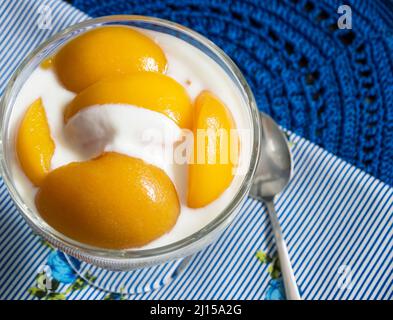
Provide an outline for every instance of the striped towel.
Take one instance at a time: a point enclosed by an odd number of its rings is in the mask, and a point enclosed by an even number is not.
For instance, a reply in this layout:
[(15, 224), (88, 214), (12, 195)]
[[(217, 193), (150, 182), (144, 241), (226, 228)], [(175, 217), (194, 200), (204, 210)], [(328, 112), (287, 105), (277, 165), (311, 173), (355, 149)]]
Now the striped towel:
[[(262, 204), (254, 200), (247, 200), (242, 211), (217, 242), (192, 257), (187, 265), (179, 261), (147, 270), (125, 273), (110, 273), (79, 262), (53, 249), (33, 234), (15, 208), (2, 181), (0, 181), (0, 299), (284, 299), (283, 287), (272, 234), (266, 211)], [(295, 162), (295, 174), (289, 186), (277, 200), (276, 205), (302, 297), (306, 299), (393, 299), (393, 293), (393, 191), (390, 187), (304, 139), (292, 134), (290, 138)], [(0, 93), (2, 93), (11, 75), (23, 58), (42, 41), (67, 26), (88, 17), (66, 3), (56, 0), (41, 1), (33, 0), (0, 0)], [(42, 15), (49, 11), (52, 17), (49, 24), (42, 24)], [(131, 288), (141, 293), (131, 295), (124, 294)], [(115, 289), (116, 294), (98, 288)]]

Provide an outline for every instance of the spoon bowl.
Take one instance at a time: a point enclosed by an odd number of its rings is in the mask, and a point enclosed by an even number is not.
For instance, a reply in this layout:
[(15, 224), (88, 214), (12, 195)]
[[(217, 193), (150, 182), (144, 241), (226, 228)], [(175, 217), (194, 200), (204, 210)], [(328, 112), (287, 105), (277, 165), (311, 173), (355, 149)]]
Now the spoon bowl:
[(260, 159), (255, 174), (253, 184), (250, 193), (256, 197), (260, 197), (265, 199), (272, 198), (283, 190), (290, 180), (292, 173), (292, 158), (286, 137), (271, 117), (261, 112), (260, 118), (261, 128), (261, 148)]

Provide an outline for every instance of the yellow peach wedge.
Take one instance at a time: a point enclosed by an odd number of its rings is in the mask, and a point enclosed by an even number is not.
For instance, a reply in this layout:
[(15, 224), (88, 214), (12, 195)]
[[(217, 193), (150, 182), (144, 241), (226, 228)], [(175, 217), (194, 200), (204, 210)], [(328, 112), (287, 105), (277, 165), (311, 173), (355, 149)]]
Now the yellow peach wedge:
[(189, 97), (185, 89), (177, 82), (173, 79), (165, 75), (159, 73), (145, 72), (140, 72), (132, 74), (113, 77), (102, 80), (96, 83), (79, 93), (70, 103), (66, 108), (64, 115), (65, 123), (80, 110), (93, 105), (112, 104), (120, 103), (133, 105), (146, 108), (164, 114), (174, 121), (180, 128), (191, 128), (192, 124), (192, 105)]
[(17, 135), (16, 148), (18, 159), (25, 174), (35, 186), (39, 186), (44, 178), (50, 170), (51, 160), (55, 149), (55, 145), (51, 137), (46, 115), (44, 107), (41, 99), (38, 99), (30, 105), (25, 114), (20, 125)]
[(163, 72), (166, 70), (167, 60), (162, 50), (152, 39), (138, 31), (126, 26), (106, 26), (97, 28), (82, 34), (63, 46), (55, 56), (54, 61), (55, 70), (61, 83), (69, 90), (75, 92), (79, 92), (96, 82), (107, 77), (119, 74), (126, 74), (141, 71)]
[[(194, 149), (193, 162), (189, 165), (188, 188), (188, 197), (187, 202), (189, 207), (194, 208), (199, 208), (207, 205), (218, 198), (229, 186), (233, 178), (233, 171), (237, 163), (238, 149), (238, 141), (234, 139), (232, 129), (236, 128), (231, 114), (225, 105), (216, 97), (211, 93), (207, 91), (203, 91), (197, 98), (195, 102), (195, 113), (193, 125), (194, 143)], [(232, 144), (236, 146), (234, 151)]]
[(89, 161), (71, 163), (50, 172), (44, 180), (36, 196), (35, 200), (38, 211), (48, 224), (65, 235), (75, 240), (101, 248), (122, 249), (142, 246), (161, 236), (169, 231), (176, 223), (180, 210), (179, 200), (173, 183), (164, 171), (139, 159), (113, 152), (109, 152)]

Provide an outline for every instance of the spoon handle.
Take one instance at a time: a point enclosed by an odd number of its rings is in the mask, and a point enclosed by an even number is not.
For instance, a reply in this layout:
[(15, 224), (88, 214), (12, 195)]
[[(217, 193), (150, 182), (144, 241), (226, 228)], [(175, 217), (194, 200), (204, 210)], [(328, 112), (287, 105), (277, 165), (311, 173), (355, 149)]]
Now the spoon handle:
[(286, 244), (282, 234), (282, 231), (278, 220), (273, 201), (265, 201), (268, 211), (274, 235), (280, 263), (281, 271), (283, 278), (286, 296), (287, 300), (301, 300), (301, 299), (294, 274), (291, 264)]

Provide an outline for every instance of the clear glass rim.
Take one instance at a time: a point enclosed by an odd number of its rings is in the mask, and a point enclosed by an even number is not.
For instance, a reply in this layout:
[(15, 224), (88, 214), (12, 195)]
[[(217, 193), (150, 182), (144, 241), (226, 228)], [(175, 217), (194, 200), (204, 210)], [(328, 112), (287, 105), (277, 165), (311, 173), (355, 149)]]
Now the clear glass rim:
[[(173, 255), (204, 238), (220, 227), (230, 222), (233, 213), (241, 204), (244, 198), (248, 195), (259, 158), (260, 140), (260, 128), (259, 113), (254, 96), (242, 73), (236, 65), (221, 49), (208, 39), (196, 32), (179, 24), (166, 20), (152, 17), (133, 15), (114, 15), (86, 20), (68, 27), (46, 40), (26, 57), (11, 77), (0, 102), (1, 144), (0, 153), (1, 173), (12, 199), (23, 216), (32, 228), (45, 237), (49, 242), (60, 243), (71, 251), (81, 251), (86, 254), (107, 259), (112, 259), (120, 261), (129, 260), (139, 261), (148, 258), (156, 258), (170, 254)], [(7, 115), (7, 107), (11, 98), (16, 80), (25, 68), (29, 65), (30, 61), (46, 48), (50, 44), (77, 30), (102, 23), (131, 22), (135, 21), (152, 24), (159, 26), (168, 27), (186, 35), (207, 47), (225, 64), (239, 82), (244, 91), (243, 95), (248, 99), (247, 104), (252, 121), (251, 131), (253, 142), (249, 169), (243, 178), (241, 185), (233, 199), (221, 212), (217, 217), (202, 229), (187, 237), (173, 243), (160, 247), (148, 249), (125, 249), (119, 250), (99, 248), (76, 241), (67, 237), (51, 227), (42, 219), (38, 217), (24, 202), (12, 181), (11, 174), (5, 159), (5, 143), (8, 139), (8, 127), (4, 125), (9, 121), (10, 114)]]

